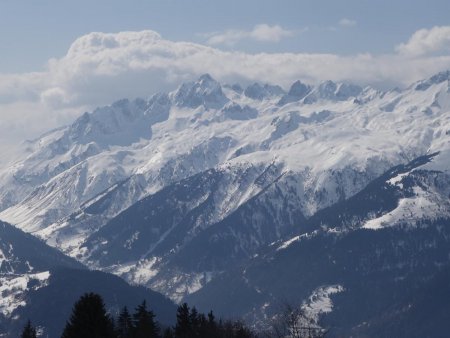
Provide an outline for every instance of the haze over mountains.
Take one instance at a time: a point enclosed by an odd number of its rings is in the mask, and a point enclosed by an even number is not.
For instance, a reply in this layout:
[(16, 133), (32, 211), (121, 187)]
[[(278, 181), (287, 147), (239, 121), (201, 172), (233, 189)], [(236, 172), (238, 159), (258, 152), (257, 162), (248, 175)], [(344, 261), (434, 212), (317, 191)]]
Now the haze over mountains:
[[(132, 283), (152, 288), (178, 302), (187, 299), (205, 311), (214, 308), (227, 315), (239, 315), (258, 325), (275, 314), (278, 301), (288, 298), (309, 309), (312, 316), (335, 329), (334, 334), (372, 334), (394, 318), (407, 326), (431, 306), (437, 313), (424, 327), (437, 327), (446, 317), (448, 302), (436, 303), (428, 293), (447, 279), (450, 249), (447, 238), (450, 210), (450, 74), (448, 70), (401, 89), (384, 92), (372, 88), (328, 81), (314, 87), (297, 80), (287, 91), (278, 86), (256, 83), (245, 88), (237, 84), (221, 84), (206, 74), (195, 81), (182, 84), (174, 92), (156, 94), (147, 99), (122, 100), (82, 115), (70, 125), (53, 130), (34, 140), (25, 142), (12, 163), (0, 169), (0, 219), (36, 237), (74, 259), (70, 259), (55, 251), (52, 258), (71, 268), (78, 266), (77, 260), (90, 268), (113, 273)], [(45, 284), (44, 271), (54, 265), (47, 263), (48, 268), (19, 271), (27, 278)], [(6, 241), (3, 249), (2, 274), (11, 273)], [(1, 311), (7, 317), (13, 313), (4, 306)], [(410, 335), (424, 334), (411, 326)], [(398, 326), (387, 332), (405, 332)], [(17, 264), (24, 266), (26, 259), (20, 258)]]

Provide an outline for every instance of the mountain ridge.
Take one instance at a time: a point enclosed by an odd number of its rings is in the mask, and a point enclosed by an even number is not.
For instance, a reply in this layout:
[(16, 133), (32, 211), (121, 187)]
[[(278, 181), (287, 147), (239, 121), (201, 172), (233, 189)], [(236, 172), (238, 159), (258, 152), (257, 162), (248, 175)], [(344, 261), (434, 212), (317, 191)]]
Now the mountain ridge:
[(105, 301), (108, 311), (116, 315), (123, 306), (134, 307), (145, 299), (150, 304), (162, 323), (170, 326), (174, 321), (175, 305), (162, 295), (142, 287), (131, 286), (119, 277), (99, 271), (92, 271), (74, 259), (47, 245), (40, 240), (4, 222), (0, 222), (0, 337), (6, 337), (19, 336), (28, 319), (32, 320), (41, 336), (58, 337), (62, 332), (64, 324), (69, 317), (73, 303), (83, 294), (87, 292), (96, 292), (102, 295)]
[[(269, 243), (288, 239), (318, 212), (354, 196), (390, 169), (424, 155), (439, 152), (424, 168), (431, 175), (433, 170), (448, 171), (450, 118), (449, 74), (444, 72), (404, 89), (384, 92), (345, 83), (325, 82), (316, 86), (295, 82), (287, 92), (269, 85), (251, 85), (242, 91), (220, 84), (208, 75), (182, 85), (173, 92), (156, 94), (145, 100), (121, 100), (83, 115), (70, 126), (57, 129), (27, 144), (27, 150), (11, 165), (0, 170), (0, 193), (2, 210), (0, 217), (93, 267), (116, 273), (131, 281), (152, 287), (179, 301), (222, 273), (227, 263), (218, 251), (233, 248), (233, 264), (250, 258)], [(414, 210), (414, 203), (419, 202), (426, 206), (444, 200), (446, 188), (430, 193), (418, 187), (411, 199), (405, 198), (397, 211)], [(175, 218), (152, 219), (159, 205), (166, 205)], [(370, 218), (369, 228), (395, 220), (396, 214)], [(142, 218), (136, 218), (136, 224), (128, 224), (129, 212), (142, 203)], [(196, 248), (214, 248), (216, 242), (216, 262), (205, 259), (205, 252)], [(105, 262), (99, 253), (107, 247), (116, 261)], [(116, 230), (112, 225), (116, 221), (116, 228), (130, 229), (115, 243)], [(194, 267), (184, 260), (195, 257), (204, 263)], [(154, 255), (150, 244), (166, 248)], [(206, 188), (193, 197), (198, 184)], [(432, 211), (446, 213), (447, 204), (443, 203), (441, 209)], [(138, 250), (139, 242), (147, 243)], [(402, 184), (399, 177), (393, 184)], [(165, 203), (168, 197), (174, 204)], [(150, 200), (160, 201), (154, 206)], [(230, 219), (241, 227), (232, 225)]]

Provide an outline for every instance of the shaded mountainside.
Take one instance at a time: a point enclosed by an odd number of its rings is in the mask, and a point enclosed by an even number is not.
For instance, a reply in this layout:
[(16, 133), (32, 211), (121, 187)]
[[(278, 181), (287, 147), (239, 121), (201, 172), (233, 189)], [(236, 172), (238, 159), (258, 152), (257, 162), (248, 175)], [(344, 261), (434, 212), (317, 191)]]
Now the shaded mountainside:
[[(331, 313), (323, 313), (320, 324), (330, 330), (329, 336), (363, 336), (391, 337), (394, 331), (396, 337), (423, 337), (424, 328), (433, 328), (435, 334), (425, 335), (431, 337), (445, 337), (449, 311), (448, 295), (449, 243), (448, 219), (427, 224), (428, 228), (409, 230), (398, 228), (388, 228), (374, 232), (370, 230), (360, 229), (339, 237), (329, 234), (325, 234), (291, 244), (288, 248), (261, 256), (241, 269), (236, 269), (212, 281), (199, 291), (186, 298), (201, 309), (210, 307), (214, 303), (219, 313), (231, 316), (246, 316), (248, 320), (259, 324), (263, 329), (285, 301), (295, 306), (300, 306), (320, 288), (333, 285), (341, 285), (344, 291), (330, 297), (333, 305)], [(405, 325), (410, 326), (408, 331), (403, 330)], [(439, 289), (432, 289), (439, 284)]]
[(105, 300), (108, 311), (115, 314), (125, 305), (133, 308), (145, 299), (155, 312), (160, 322), (167, 325), (174, 323), (175, 304), (160, 294), (143, 287), (131, 286), (117, 276), (97, 271), (91, 271), (85, 268), (82, 264), (50, 247), (40, 240), (6, 223), (1, 222), (0, 230), (0, 337), (17, 337), (28, 319), (32, 320), (44, 336), (57, 337), (61, 334), (64, 324), (70, 313), (72, 305), (83, 293), (92, 291), (101, 294)]
[(58, 267), (63, 267), (81, 269), (85, 267), (76, 260), (65, 255), (58, 250), (47, 245), (41, 240), (14, 227), (7, 223), (0, 221), (0, 274), (20, 274), (33, 272)]
[[(168, 291), (177, 289), (183, 281), (179, 281), (171, 285), (168, 280), (178, 277), (181, 273), (192, 276), (207, 273), (214, 274), (243, 259), (250, 257), (254, 251), (262, 245), (269, 243), (292, 231), (292, 220), (301, 217), (300, 207), (293, 201), (268, 208), (268, 201), (283, 193), (276, 185), (283, 175), (281, 169), (273, 165), (267, 168), (250, 166), (231, 170), (211, 170), (181, 181), (143, 199), (111, 220), (85, 242), (85, 254), (89, 259), (88, 263), (116, 269), (115, 273), (122, 273), (125, 278), (156, 287), (161, 283), (161, 290)], [(240, 227), (233, 230), (234, 222), (239, 219)], [(132, 265), (129, 271), (122, 268), (128, 264)], [(283, 217), (290, 222), (278, 222)], [(186, 291), (180, 291), (181, 297)], [(133, 262), (138, 262), (137, 268)], [(151, 266), (146, 265), (150, 260)]]
[(133, 309), (145, 299), (149, 308), (154, 311), (156, 318), (161, 324), (166, 326), (173, 325), (175, 321), (176, 305), (162, 295), (143, 287), (131, 286), (119, 277), (98, 271), (67, 269), (60, 269), (50, 270), (50, 276), (47, 286), (34, 290), (30, 290), (26, 296), (26, 306), (18, 308), (12, 315), (18, 316), (19, 320), (14, 320), (8, 324), (8, 334), (17, 336), (29, 317), (34, 324), (50, 337), (60, 337), (66, 321), (70, 316), (73, 304), (86, 292), (93, 292), (101, 295), (105, 302), (106, 310), (116, 318), (123, 306)]
[[(305, 220), (304, 214), (308, 200), (315, 197), (317, 201), (342, 199), (350, 194), (343, 189), (327, 193), (316, 194), (310, 190), (300, 192), (298, 186), (307, 174), (299, 174), (285, 171), (283, 167), (272, 164), (268, 166), (249, 166), (215, 169), (195, 175), (167, 187), (141, 200), (112, 219), (85, 241), (82, 248), (86, 263), (116, 273), (133, 282), (148, 285), (178, 300), (186, 294), (200, 287), (215, 275), (231, 266), (251, 257), (263, 246), (286, 237), (300, 228)], [(367, 174), (350, 171), (346, 174), (351, 177), (355, 186), (363, 186)], [(90, 205), (90, 210), (97, 210), (97, 203)], [(340, 176), (336, 174), (335, 183), (339, 182)], [(98, 209), (104, 202), (100, 199)]]
[[(448, 272), (450, 268), (450, 217), (446, 213), (428, 214), (418, 214), (422, 207), (419, 203), (414, 203), (415, 209), (406, 208), (402, 200), (411, 199), (419, 202), (419, 186), (431, 194), (436, 192), (433, 183), (448, 182), (448, 176), (442, 173), (420, 170), (420, 166), (425, 164), (433, 157), (423, 157), (407, 165), (394, 168), (370, 184), (352, 198), (320, 211), (306, 222), (310, 231), (294, 237), (287, 241), (275, 243), (263, 250), (242, 267), (232, 269), (213, 280), (197, 292), (185, 298), (202, 309), (212, 306), (212, 297), (222, 296), (214, 301), (219, 313), (235, 316), (243, 316), (264, 328), (285, 300), (295, 306), (306, 306), (312, 301), (311, 307), (320, 313), (320, 325), (331, 329), (330, 336), (353, 336), (357, 337), (374, 336), (422, 337), (446, 337), (445, 326), (450, 314), (448, 290), (450, 283)], [(374, 227), (374, 221), (399, 211), (405, 212), (405, 217), (383, 222)], [(343, 289), (338, 293), (318, 297), (319, 291), (337, 285)], [(414, 219), (407, 217), (411, 212), (416, 212)], [(404, 175), (400, 181), (395, 180), (399, 175)], [(448, 193), (444, 198), (448, 201)]]

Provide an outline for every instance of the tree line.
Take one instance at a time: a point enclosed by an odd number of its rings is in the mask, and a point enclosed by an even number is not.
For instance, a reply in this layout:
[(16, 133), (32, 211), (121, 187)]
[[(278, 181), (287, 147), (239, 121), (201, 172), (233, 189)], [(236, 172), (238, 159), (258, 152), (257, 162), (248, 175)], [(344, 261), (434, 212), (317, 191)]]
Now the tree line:
[[(116, 318), (107, 313), (103, 299), (100, 295), (93, 293), (86, 293), (74, 304), (71, 315), (62, 333), (61, 338), (259, 338), (324, 338), (328, 331), (319, 326), (298, 306), (294, 307), (286, 303), (274, 318), (265, 331), (256, 333), (239, 321), (216, 319), (212, 311), (207, 314), (199, 313), (195, 307), (190, 308), (186, 303), (178, 306), (176, 314), (176, 324), (172, 327), (162, 327), (155, 318), (153, 311), (147, 308), (145, 300), (136, 307), (132, 314), (127, 307), (123, 307)], [(22, 331), (21, 338), (37, 338), (36, 330), (29, 320)]]
[[(172, 327), (162, 327), (155, 318), (153, 311), (148, 309), (145, 301), (138, 305), (133, 313), (130, 313), (127, 307), (123, 307), (116, 319), (107, 313), (103, 299), (100, 295), (92, 293), (86, 293), (75, 303), (70, 318), (67, 322), (60, 338), (188, 338), (257, 338), (256, 334), (240, 321), (228, 321), (217, 320), (212, 311), (206, 315), (197, 311), (195, 307), (191, 308), (185, 303), (178, 307), (176, 315), (176, 324)], [(37, 332), (29, 320), (21, 333), (21, 338), (37, 338)]]

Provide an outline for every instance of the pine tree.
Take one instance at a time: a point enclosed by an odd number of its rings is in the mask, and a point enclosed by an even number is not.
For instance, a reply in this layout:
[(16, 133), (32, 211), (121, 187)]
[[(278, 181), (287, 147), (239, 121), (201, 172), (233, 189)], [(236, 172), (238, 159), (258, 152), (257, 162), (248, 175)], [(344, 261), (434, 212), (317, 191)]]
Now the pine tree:
[(134, 337), (139, 338), (155, 338), (159, 337), (160, 329), (158, 323), (154, 319), (155, 316), (152, 311), (147, 310), (146, 302), (144, 300), (143, 303), (137, 307), (135, 312), (133, 316), (134, 322), (135, 333)]
[(125, 306), (120, 313), (118, 318), (117, 321), (117, 329), (116, 331), (119, 338), (131, 338), (132, 336), (133, 331), (134, 327), (132, 318), (126, 306)]
[(218, 328), (217, 324), (215, 320), (215, 317), (212, 311), (210, 311), (207, 318), (203, 316), (201, 326), (201, 337), (209, 337), (218, 336)]
[(190, 310), (187, 304), (185, 303), (184, 303), (178, 307), (177, 312), (177, 322), (175, 328), (175, 337), (178, 338), (190, 338), (191, 336), (191, 321)]
[(199, 334), (200, 328), (200, 320), (198, 312), (194, 306), (190, 311), (189, 319), (191, 330), (191, 337), (199, 337), (200, 333)]
[(217, 329), (215, 328), (217, 328), (217, 324), (215, 320), (215, 317), (212, 310), (208, 313), (208, 326), (211, 328)]
[(115, 338), (113, 323), (111, 319), (106, 312), (103, 300), (98, 294), (90, 293), (85, 293), (75, 304), (70, 319), (67, 323), (62, 335), (62, 338), (111, 338)]
[(21, 335), (21, 338), (36, 338), (36, 331), (34, 327), (31, 324), (30, 320), (28, 320), (27, 323), (24, 328)]

